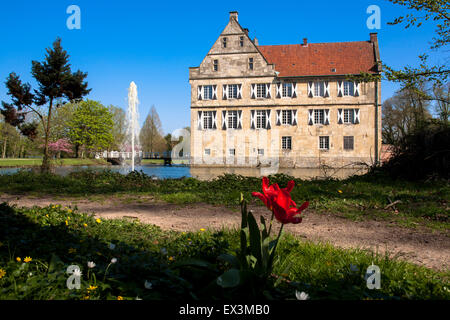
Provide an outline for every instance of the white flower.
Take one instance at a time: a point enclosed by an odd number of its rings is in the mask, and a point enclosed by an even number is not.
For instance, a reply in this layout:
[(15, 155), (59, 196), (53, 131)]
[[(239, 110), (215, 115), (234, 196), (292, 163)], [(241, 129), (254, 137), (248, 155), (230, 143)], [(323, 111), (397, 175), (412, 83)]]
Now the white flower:
[(117, 262), (117, 258), (112, 258), (111, 261), (112, 264), (115, 264)]
[(136, 300), (143, 300), (137, 296), (135, 299)]
[(115, 244), (111, 243), (109, 243), (109, 249), (114, 250), (116, 246)]
[(93, 268), (97, 265), (92, 261), (88, 261), (87, 264), (88, 268)]
[(145, 288), (148, 289), (152, 289), (152, 283), (146, 280), (144, 284)]
[(28, 276), (31, 277), (33, 275), (32, 272), (29, 272)]
[(298, 301), (299, 300), (307, 300), (309, 299), (309, 295), (308, 294), (304, 292), (300, 292), (296, 290), (295, 295)]

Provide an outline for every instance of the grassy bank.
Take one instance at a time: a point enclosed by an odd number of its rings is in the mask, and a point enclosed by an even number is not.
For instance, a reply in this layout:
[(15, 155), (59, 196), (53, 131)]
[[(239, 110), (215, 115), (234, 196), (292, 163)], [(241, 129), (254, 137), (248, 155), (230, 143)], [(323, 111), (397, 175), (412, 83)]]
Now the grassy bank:
[[(155, 226), (127, 220), (98, 220), (72, 209), (53, 206), (42, 208), (18, 209), (2, 204), (0, 208), (0, 279), (0, 299), (83, 299), (87, 300), (108, 299), (155, 299), (182, 300), (195, 298), (202, 299), (238, 299), (240, 293), (220, 288), (215, 283), (215, 278), (230, 266), (216, 259), (222, 253), (232, 253), (238, 248), (239, 236), (237, 230), (225, 230), (214, 232), (202, 229), (192, 233), (165, 232)], [(274, 272), (267, 289), (267, 294), (276, 299), (295, 299), (295, 290), (303, 291), (309, 294), (310, 299), (450, 299), (449, 282), (449, 273), (438, 272), (387, 257), (361, 251), (337, 249), (329, 245), (321, 245), (307, 242), (285, 235), (279, 245)], [(381, 290), (368, 290), (364, 277), (367, 267), (373, 263), (381, 268)], [(66, 271), (69, 265), (78, 265), (82, 272), (80, 290), (69, 290), (66, 286), (68, 275)], [(201, 264), (185, 266), (186, 259), (202, 259)], [(95, 262), (95, 267), (87, 268), (90, 261)], [(114, 263), (110, 262), (114, 258), (118, 260)]]
[[(352, 219), (377, 219), (397, 222), (408, 227), (427, 226), (434, 229), (449, 230), (449, 213), (450, 186), (447, 181), (411, 182), (400, 180), (394, 180), (382, 175), (371, 174), (363, 176), (357, 176), (344, 180), (319, 180), (305, 181), (294, 179), (297, 186), (292, 193), (293, 200), (299, 203), (308, 200), (312, 209), (319, 213), (330, 213)], [(242, 191), (246, 199), (256, 204), (263, 204), (258, 200), (252, 199), (251, 192), (261, 190), (261, 179), (257, 178), (228, 175), (221, 176), (211, 181), (202, 181), (192, 178), (157, 180), (140, 173), (133, 173), (125, 175), (108, 171), (100, 172), (85, 171), (72, 173), (65, 177), (54, 175), (42, 175), (26, 172), (21, 172), (11, 175), (0, 175), (0, 192), (60, 195), (87, 197), (91, 196), (116, 194), (125, 197), (142, 194), (150, 195), (167, 202), (182, 204), (203, 202), (213, 204), (220, 204), (234, 207), (238, 205), (239, 196)], [(291, 178), (284, 175), (271, 176), (271, 183), (278, 182), (283, 188)], [(391, 203), (397, 201), (395, 206), (388, 207)]]
[[(62, 159), (52, 160), (53, 165), (61, 166), (59, 165), (67, 166), (90, 165), (108, 165), (107, 161), (103, 159), (87, 159), (67, 158)], [(0, 167), (19, 167), (40, 166), (42, 163), (42, 159), (34, 159), (20, 158), (14, 159), (0, 159)]]

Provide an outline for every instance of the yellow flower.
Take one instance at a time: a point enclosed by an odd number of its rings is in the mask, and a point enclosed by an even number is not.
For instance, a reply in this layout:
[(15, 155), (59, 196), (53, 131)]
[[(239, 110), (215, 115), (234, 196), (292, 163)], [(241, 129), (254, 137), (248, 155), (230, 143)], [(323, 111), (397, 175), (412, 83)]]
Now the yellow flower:
[(74, 248), (69, 248), (68, 251), (69, 255), (71, 253), (76, 253), (77, 250)]
[(44, 215), (48, 218), (50, 216), (48, 214)]
[(17, 257), (16, 260), (17, 262), (21, 262), (22, 261), (20, 257)]
[(66, 219), (65, 223), (67, 227), (68, 225), (68, 221)]
[(206, 230), (203, 228), (201, 228), (200, 231), (203, 232)]
[(92, 291), (97, 289), (99, 287), (90, 285), (90, 287), (86, 289), (89, 291)]
[(123, 297), (122, 296), (118, 296), (117, 299), (118, 300), (123, 300)]
[(6, 271), (2, 269), (0, 269), (0, 279), (4, 277), (6, 275)]
[(68, 217), (68, 220), (70, 220), (70, 217)]
[(85, 300), (89, 300), (90, 298), (90, 296), (88, 295), (86, 296), (85, 296), (81, 299)]
[(186, 239), (189, 241), (191, 241), (191, 238)]
[(343, 193), (342, 190), (338, 190), (339, 193)]
[(172, 257), (171, 255), (169, 258), (169, 261), (173, 261), (174, 259), (173, 255)]
[(101, 223), (101, 219), (97, 218), (96, 221), (97, 223)]
[(85, 227), (89, 226), (85, 223), (82, 225)]
[(30, 257), (25, 257), (24, 260), (25, 263), (31, 262), (32, 260), (32, 258)]
[(72, 213), (72, 210), (70, 209), (68, 209), (68, 213)]

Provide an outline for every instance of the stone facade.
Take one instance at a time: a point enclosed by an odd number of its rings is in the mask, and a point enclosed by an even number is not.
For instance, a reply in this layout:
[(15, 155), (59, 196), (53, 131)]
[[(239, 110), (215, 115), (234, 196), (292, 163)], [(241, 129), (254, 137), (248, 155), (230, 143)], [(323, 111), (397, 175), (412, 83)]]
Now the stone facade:
[[(229, 22), (224, 30), (200, 65), (189, 70), (189, 81), (191, 85), (191, 166), (198, 166), (303, 168), (359, 166), (363, 163), (370, 164), (379, 159), (381, 144), (381, 102), (380, 83), (352, 83), (352, 87), (345, 87), (352, 94), (343, 96), (343, 86), (348, 74), (329, 74), (282, 76), (276, 64), (271, 64), (258, 45), (256, 41), (249, 38), (248, 31), (239, 26), (237, 12), (231, 12)], [(374, 64), (379, 65), (378, 45), (376, 35), (371, 34), (375, 59)], [(323, 82), (317, 93), (324, 96), (314, 96), (314, 86), (317, 81)], [(344, 136), (348, 140), (344, 150)], [(231, 93), (230, 85), (238, 85), (234, 88)], [(288, 84), (284, 92), (283, 83)], [(258, 93), (263, 94), (261, 98), (257, 97)], [(283, 92), (288, 96), (283, 98)]]

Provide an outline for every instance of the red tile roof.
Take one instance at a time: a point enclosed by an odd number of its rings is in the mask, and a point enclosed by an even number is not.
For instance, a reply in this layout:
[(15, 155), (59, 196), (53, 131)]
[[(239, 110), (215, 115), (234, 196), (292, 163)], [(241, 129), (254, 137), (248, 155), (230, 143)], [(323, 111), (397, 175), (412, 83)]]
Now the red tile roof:
[[(373, 43), (369, 41), (360, 41), (358, 42), (322, 43), (309, 43), (305, 46), (299, 44), (293, 45), (280, 45), (258, 46), (258, 48), (270, 64), (275, 64), (275, 70), (279, 72), (279, 77), (313, 76), (326, 75), (334, 75), (359, 74), (362, 72), (376, 73), (376, 62)], [(336, 73), (331, 71), (332, 68), (336, 69)]]

